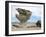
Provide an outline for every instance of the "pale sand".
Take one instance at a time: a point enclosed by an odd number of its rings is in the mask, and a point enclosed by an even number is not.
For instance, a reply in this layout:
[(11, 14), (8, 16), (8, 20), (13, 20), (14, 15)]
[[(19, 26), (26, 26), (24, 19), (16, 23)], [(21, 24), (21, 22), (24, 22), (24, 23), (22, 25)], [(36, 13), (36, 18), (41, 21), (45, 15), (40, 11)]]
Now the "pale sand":
[(16, 25), (19, 27), (12, 26), (12, 31), (19, 31), (30, 30), (40, 30), (41, 28), (36, 26), (36, 24), (31, 24), (33, 25)]

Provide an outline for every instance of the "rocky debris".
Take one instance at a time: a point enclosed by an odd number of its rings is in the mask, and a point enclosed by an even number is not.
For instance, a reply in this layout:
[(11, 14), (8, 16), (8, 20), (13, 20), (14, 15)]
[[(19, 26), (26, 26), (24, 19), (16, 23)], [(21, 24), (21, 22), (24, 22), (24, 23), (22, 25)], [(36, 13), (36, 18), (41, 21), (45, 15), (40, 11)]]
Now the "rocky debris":
[(17, 28), (26, 28), (37, 27), (35, 23), (31, 24), (27, 23), (29, 24), (22, 23), (24, 24), (19, 25), (21, 24), (17, 25), (11, 25)]
[(36, 24), (38, 26), (36, 27), (41, 27), (41, 21), (39, 19)]

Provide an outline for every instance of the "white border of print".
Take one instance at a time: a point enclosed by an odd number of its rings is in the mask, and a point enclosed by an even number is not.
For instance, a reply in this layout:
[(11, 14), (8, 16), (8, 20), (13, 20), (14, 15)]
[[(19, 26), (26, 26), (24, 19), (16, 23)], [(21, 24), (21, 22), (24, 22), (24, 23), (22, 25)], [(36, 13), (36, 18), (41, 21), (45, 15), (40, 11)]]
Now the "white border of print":
[[(22, 34), (26, 33), (24, 34), (29, 33), (40, 33), (44, 32), (44, 28), (43, 21), (43, 8), (44, 10), (43, 5), (38, 5), (40, 4), (36, 5), (38, 4), (26, 4), (14, 3), (9, 3), (9, 35), (12, 34)], [(41, 30), (36, 30), (24, 31), (11, 31), (11, 5), (18, 5), (23, 6), (21, 5), (28, 6), (26, 5), (31, 6), (41, 6), (42, 7), (41, 11), (42, 9), (42, 15), (41, 16), (42, 20), (41, 18), (42, 23), (41, 21), (42, 27), (41, 25)]]

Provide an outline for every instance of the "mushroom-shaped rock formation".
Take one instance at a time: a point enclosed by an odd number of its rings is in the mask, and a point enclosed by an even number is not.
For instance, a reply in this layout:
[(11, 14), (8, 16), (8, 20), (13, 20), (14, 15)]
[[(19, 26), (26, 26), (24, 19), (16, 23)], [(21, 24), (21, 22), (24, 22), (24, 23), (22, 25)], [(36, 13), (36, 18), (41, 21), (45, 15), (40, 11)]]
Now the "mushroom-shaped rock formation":
[(31, 11), (19, 8), (15, 9), (19, 12), (19, 15), (16, 14), (17, 19), (22, 23), (26, 22), (30, 17), (32, 13)]

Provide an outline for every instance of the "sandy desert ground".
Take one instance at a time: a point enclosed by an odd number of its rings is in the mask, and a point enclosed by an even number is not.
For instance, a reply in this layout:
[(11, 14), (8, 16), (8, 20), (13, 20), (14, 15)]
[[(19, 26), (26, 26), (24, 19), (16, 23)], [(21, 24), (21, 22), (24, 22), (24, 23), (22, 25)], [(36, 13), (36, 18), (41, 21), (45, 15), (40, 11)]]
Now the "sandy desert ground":
[(12, 31), (19, 31), (30, 30), (40, 30), (41, 28), (36, 26), (36, 24), (35, 23), (29, 24), (31, 23), (27, 24), (24, 24), (20, 25), (16, 24), (18, 25), (13, 25), (12, 27)]

